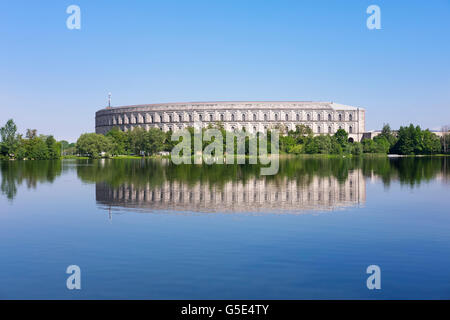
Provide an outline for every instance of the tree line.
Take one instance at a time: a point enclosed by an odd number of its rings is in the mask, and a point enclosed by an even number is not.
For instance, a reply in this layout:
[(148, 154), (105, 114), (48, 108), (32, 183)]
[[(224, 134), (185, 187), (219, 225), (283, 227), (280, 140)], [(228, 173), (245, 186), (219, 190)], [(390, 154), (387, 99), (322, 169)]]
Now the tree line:
[(302, 154), (348, 154), (359, 155), (364, 153), (373, 154), (427, 155), (436, 154), (444, 154), (449, 153), (450, 139), (450, 131), (446, 130), (444, 135), (440, 138), (434, 133), (427, 129), (423, 130), (418, 126), (411, 124), (408, 126), (401, 126), (399, 130), (395, 132), (391, 130), (389, 124), (385, 124), (380, 134), (371, 139), (365, 138), (360, 142), (350, 142), (348, 138), (348, 134), (345, 130), (340, 129), (333, 135), (322, 135), (314, 136), (311, 129), (303, 125), (297, 126), (296, 131), (290, 131), (284, 136), (280, 138), (281, 150), (287, 153)]
[[(164, 132), (157, 128), (152, 128), (148, 131), (140, 127), (124, 132), (115, 127), (106, 134), (86, 133), (82, 134), (74, 144), (66, 141), (56, 141), (52, 135), (38, 135), (35, 129), (27, 129), (25, 136), (17, 133), (17, 127), (11, 118), (0, 130), (1, 137), (0, 154), (0, 159), (32, 159), (37, 160), (58, 159), (64, 156), (74, 155), (95, 158), (125, 155), (150, 156), (165, 151), (170, 152), (179, 141), (171, 141), (172, 131)], [(338, 155), (385, 154), (417, 155), (448, 154), (450, 149), (450, 131), (445, 128), (446, 133), (440, 138), (434, 133), (427, 129), (423, 130), (418, 126), (411, 125), (402, 127), (397, 131), (391, 130), (390, 125), (386, 124), (379, 135), (371, 139), (364, 139), (360, 142), (350, 142), (348, 133), (341, 128), (333, 135), (328, 134), (314, 135), (310, 127), (303, 125), (298, 125), (295, 130), (287, 130), (281, 125), (274, 127), (280, 131), (280, 153), (289, 154), (319, 154)], [(255, 135), (239, 132), (245, 136), (245, 153), (249, 155), (249, 147), (252, 139), (256, 139), (256, 144), (259, 149), (258, 139), (261, 134), (267, 142), (268, 153), (270, 152), (271, 130), (265, 134), (261, 133)], [(225, 138), (226, 132), (221, 122), (211, 127), (219, 129)], [(188, 127), (193, 145), (194, 129)], [(203, 141), (203, 148), (210, 143)], [(225, 140), (223, 150), (226, 150)], [(237, 151), (236, 142), (235, 140), (235, 151)]]
[(11, 118), (0, 130), (1, 139), (0, 148), (0, 159), (12, 159), (10, 158), (21, 160), (25, 159), (36, 160), (42, 160), (59, 159), (61, 156), (61, 149), (62, 143), (56, 141), (52, 135), (38, 135), (36, 129), (27, 129), (25, 136), (17, 133), (17, 126)]

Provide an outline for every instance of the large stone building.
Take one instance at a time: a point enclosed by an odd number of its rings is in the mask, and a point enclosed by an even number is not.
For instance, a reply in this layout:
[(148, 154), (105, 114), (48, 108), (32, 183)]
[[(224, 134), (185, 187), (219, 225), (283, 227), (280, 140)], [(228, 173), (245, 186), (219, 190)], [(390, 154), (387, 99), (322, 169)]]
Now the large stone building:
[(361, 141), (365, 128), (365, 109), (330, 102), (284, 101), (272, 101), (250, 102), (243, 101), (241, 102), (201, 102), (169, 103), (113, 107), (108, 107), (96, 112), (96, 133), (105, 134), (115, 126), (124, 131), (137, 127), (148, 129), (154, 127), (166, 131), (170, 130), (175, 131), (180, 129), (199, 125), (204, 127), (219, 122), (223, 123), (226, 130), (245, 130), (251, 133), (262, 132), (281, 124), (289, 130), (295, 130), (296, 125), (303, 124), (311, 128), (316, 135), (323, 134), (333, 134), (339, 129), (345, 129), (349, 134), (349, 139), (355, 141)]
[(114, 187), (105, 182), (96, 183), (96, 199), (101, 208), (106, 209), (134, 209), (138, 208), (144, 211), (154, 212), (172, 210), (178, 211), (211, 212), (278, 212), (297, 213), (335, 210), (341, 208), (364, 205), (366, 201), (366, 189), (365, 178), (361, 169), (349, 170), (347, 178), (343, 181), (331, 176), (324, 177), (314, 174), (307, 183), (286, 177), (276, 181), (269, 180), (259, 177), (255, 177), (244, 180), (227, 181), (223, 186), (202, 181), (192, 184), (180, 181), (165, 181), (159, 186), (126, 183)]

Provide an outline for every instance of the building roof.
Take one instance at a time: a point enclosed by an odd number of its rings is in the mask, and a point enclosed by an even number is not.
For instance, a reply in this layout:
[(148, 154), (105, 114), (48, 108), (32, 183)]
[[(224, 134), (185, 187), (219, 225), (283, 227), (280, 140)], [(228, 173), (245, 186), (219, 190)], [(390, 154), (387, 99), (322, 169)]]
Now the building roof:
[(315, 109), (319, 108), (323, 109), (346, 110), (356, 110), (358, 109), (365, 110), (362, 108), (330, 102), (306, 101), (206, 101), (202, 102), (179, 102), (169, 103), (149, 104), (145, 104), (124, 106), (120, 106), (102, 109), (102, 110), (137, 109), (144, 109), (149, 108), (162, 110), (177, 109), (198, 109), (196, 108), (205, 109), (245, 109), (249, 108), (251, 109), (255, 108), (279, 109), (296, 107), (304, 109)]

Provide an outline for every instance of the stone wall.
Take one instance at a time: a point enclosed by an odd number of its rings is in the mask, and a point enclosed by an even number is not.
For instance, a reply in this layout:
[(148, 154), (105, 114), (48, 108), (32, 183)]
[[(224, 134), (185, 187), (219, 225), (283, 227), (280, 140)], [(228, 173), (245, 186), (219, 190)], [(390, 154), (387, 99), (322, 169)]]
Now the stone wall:
[(282, 126), (289, 130), (295, 130), (296, 125), (303, 124), (310, 127), (316, 135), (321, 134), (333, 134), (340, 128), (346, 130), (354, 141), (361, 141), (365, 128), (365, 109), (328, 102), (196, 102), (192, 103), (176, 103), (145, 105), (128, 106), (102, 109), (96, 113), (96, 133), (105, 134), (115, 126), (126, 132), (135, 127), (141, 127), (147, 130), (153, 127), (166, 131), (170, 130), (174, 131), (189, 127), (198, 126), (206, 127), (210, 124), (221, 122), (228, 131), (245, 129), (249, 133), (263, 132), (277, 126)]

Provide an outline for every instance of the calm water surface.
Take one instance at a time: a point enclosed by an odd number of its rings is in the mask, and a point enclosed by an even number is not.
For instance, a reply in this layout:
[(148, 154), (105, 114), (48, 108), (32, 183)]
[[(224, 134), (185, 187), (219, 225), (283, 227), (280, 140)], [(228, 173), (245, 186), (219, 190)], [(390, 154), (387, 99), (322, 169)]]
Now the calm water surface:
[[(317, 299), (354, 298), (383, 299), (450, 298), (450, 158), (423, 158), (392, 159), (290, 159), (281, 161), (279, 174), (263, 178), (256, 166), (174, 166), (163, 160), (123, 160), (1, 161), (0, 228), (0, 299), (72, 299), (85, 298), (128, 299)], [(83, 289), (70, 291), (66, 287), (66, 267), (73, 264), (81, 266)], [(373, 263), (381, 267), (381, 290), (368, 290), (366, 268)]]

